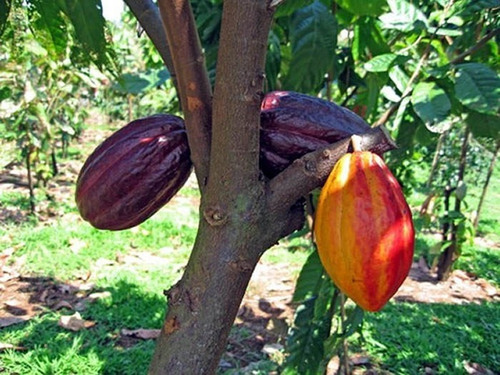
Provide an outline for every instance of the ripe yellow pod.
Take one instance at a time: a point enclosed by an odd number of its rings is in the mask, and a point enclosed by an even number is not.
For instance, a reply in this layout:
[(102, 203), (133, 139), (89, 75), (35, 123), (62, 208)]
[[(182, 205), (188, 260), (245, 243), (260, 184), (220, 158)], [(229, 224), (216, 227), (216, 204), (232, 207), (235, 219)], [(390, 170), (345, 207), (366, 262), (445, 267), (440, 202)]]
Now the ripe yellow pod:
[(376, 153), (356, 151), (342, 157), (335, 166), (321, 191), (316, 212), (314, 234), (320, 258), (325, 269), (338, 288), (361, 307), (368, 311), (379, 311), (396, 292), (407, 276), (411, 266), (414, 248), (414, 229), (410, 209), (403, 195), (399, 184), (381, 158)]

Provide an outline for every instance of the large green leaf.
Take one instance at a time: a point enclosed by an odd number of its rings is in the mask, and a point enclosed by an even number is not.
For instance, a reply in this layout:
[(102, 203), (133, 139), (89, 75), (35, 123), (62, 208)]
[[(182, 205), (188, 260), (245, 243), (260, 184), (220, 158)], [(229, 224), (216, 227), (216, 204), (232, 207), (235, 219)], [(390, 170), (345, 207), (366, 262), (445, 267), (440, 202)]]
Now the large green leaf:
[(484, 137), (491, 138), (496, 140), (500, 139), (500, 116), (497, 114), (493, 115), (489, 115), (476, 112), (470, 112), (466, 119), (468, 126), (472, 132), (476, 137)]
[(69, 39), (68, 40), (69, 34), (67, 28), (67, 21), (61, 17), (61, 9), (58, 1), (35, 0), (31, 0), (32, 9), (31, 14), (31, 26), (36, 29), (35, 38), (39, 40), (44, 47), (51, 55), (56, 57), (65, 54)]
[(387, 0), (390, 10), (391, 11), (380, 16), (380, 20), (381, 20), (385, 29), (394, 29), (407, 32), (427, 27), (428, 23), (427, 17), (425, 15), (417, 6), (404, 0)]
[(500, 0), (458, 0), (452, 3), (454, 4), (450, 7), (449, 14), (456, 15), (464, 18), (475, 14), (485, 9), (498, 8), (500, 7)]
[(335, 0), (342, 8), (346, 9), (352, 13), (359, 15), (378, 16), (383, 13), (387, 5), (387, 0), (373, 0), (369, 1), (363, 0)]
[(319, 86), (323, 80), (326, 72), (333, 66), (337, 34), (337, 24), (335, 19), (329, 10), (324, 4), (317, 0), (308, 6), (298, 10), (293, 15), (290, 28), (290, 36), (292, 47), (292, 58), (290, 63), (289, 70), (284, 82), (283, 86), (287, 89), (305, 92), (310, 92)]
[(77, 0), (66, 0), (60, 2), (62, 6), (63, 11), (70, 20), (74, 28), (76, 38), (84, 49), (77, 52), (80, 57), (88, 56), (102, 66), (106, 65), (108, 60), (107, 55), (105, 32), (105, 20), (102, 13), (102, 5), (100, 0), (87, 0), (83, 1)]
[(265, 67), (267, 84), (268, 84), (267, 91), (271, 91), (276, 89), (277, 78), (280, 71), (281, 63), (281, 45), (280, 39), (275, 32), (271, 31), (269, 35), (268, 44), (268, 51), (266, 57), (266, 63)]
[(323, 319), (319, 322), (314, 319), (315, 299), (309, 299), (297, 308), (293, 326), (287, 340), (287, 351), (288, 355), (282, 373), (290, 375), (294, 374), (315, 375), (318, 373), (318, 368), (324, 356), (324, 340), (328, 337), (331, 326), (331, 320)]
[(166, 69), (161, 69), (159, 70), (151, 70), (135, 74), (129, 73), (122, 74), (113, 85), (112, 88), (119, 92), (129, 94), (138, 94), (142, 92), (161, 85), (171, 76)]
[(293, 297), (293, 301), (300, 302), (309, 298), (313, 295), (317, 295), (319, 291), (324, 273), (324, 269), (321, 262), (317, 251), (314, 251), (307, 259), (300, 272), (296, 285)]
[(10, 11), (11, 4), (11, 0), (0, 0), (0, 37), (5, 29), (5, 28)]
[(483, 113), (494, 113), (499, 110), (500, 102), (500, 80), (498, 74), (485, 65), (480, 63), (464, 63), (457, 66), (455, 90), (455, 94), (461, 103), (466, 106), (475, 111)]
[(411, 100), (414, 110), (424, 123), (429, 130), (433, 132), (440, 133), (444, 132), (449, 126), (449, 122), (443, 122), (448, 117), (451, 107), (451, 103), (445, 91), (438, 86), (433, 82), (422, 82), (417, 84), (413, 90)]

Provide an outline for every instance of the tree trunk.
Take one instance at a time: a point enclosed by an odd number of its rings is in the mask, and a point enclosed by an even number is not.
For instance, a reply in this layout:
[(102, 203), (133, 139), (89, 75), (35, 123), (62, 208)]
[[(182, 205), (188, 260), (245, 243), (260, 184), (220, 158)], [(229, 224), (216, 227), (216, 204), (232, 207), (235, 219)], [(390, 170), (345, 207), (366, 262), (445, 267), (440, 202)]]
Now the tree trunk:
[(35, 198), (33, 182), (32, 173), (31, 162), (32, 148), (30, 144), (27, 149), (26, 158), (27, 177), (28, 181), (29, 196), (30, 208), (30, 212), (33, 216), (34, 215), (36, 211)]
[(477, 229), (480, 217), (480, 213), (482, 208), (489, 184), (491, 177), (493, 173), (496, 160), (498, 153), (500, 149), (500, 140), (497, 140), (496, 147), (492, 157), (490, 163), (486, 178), (478, 205), (475, 218), (474, 219), (474, 228)]
[[(226, 345), (227, 338), (253, 271), (262, 253), (280, 239), (303, 226), (304, 212), (301, 197), (323, 184), (336, 161), (349, 150), (350, 140), (346, 139), (304, 156), (269, 182), (259, 171), (259, 123), (267, 40), (273, 13), (270, 0), (228, 0), (224, 2), (215, 89), (212, 101), (208, 79), (189, 1), (185, 0), (159, 0), (160, 11), (171, 52), (184, 114), (192, 158), (201, 191), (200, 219), (197, 237), (189, 260), (181, 280), (167, 292), (168, 306), (163, 328), (159, 337), (149, 370), (151, 374), (214, 374)], [(361, 149), (382, 153), (396, 147), (382, 127), (372, 129), (362, 136)]]
[(439, 137), (436, 147), (428, 179), (426, 183), (426, 188), (430, 188), (436, 172), (439, 161), (439, 156), (444, 140), (446, 136), (447, 132), (443, 132)]
[[(437, 277), (439, 281), (446, 280), (450, 274), (453, 263), (457, 259), (459, 251), (459, 239), (457, 235), (458, 230), (458, 226), (455, 221), (452, 221), (450, 228), (450, 237), (451, 243), (443, 252), (440, 256), (438, 263)], [(463, 182), (466, 166), (466, 159), (468, 146), (470, 138), (470, 130), (466, 128), (462, 145), (459, 166), (457, 186), (458, 185)], [(455, 195), (455, 201), (454, 212), (460, 212), (461, 204), (461, 200)], [(447, 237), (447, 231), (443, 231), (443, 238)], [(449, 193), (447, 198), (449, 201)], [(447, 207), (445, 211), (449, 211)]]

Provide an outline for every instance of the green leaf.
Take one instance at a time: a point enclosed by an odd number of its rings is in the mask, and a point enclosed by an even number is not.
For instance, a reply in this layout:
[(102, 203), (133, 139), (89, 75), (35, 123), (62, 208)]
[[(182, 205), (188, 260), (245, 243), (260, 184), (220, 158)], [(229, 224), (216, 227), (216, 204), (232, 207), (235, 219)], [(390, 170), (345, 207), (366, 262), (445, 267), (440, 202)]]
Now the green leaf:
[(346, 9), (352, 13), (361, 16), (365, 15), (370, 16), (378, 16), (383, 13), (387, 5), (387, 0), (373, 0), (369, 1), (363, 0), (335, 0), (342, 8)]
[(475, 137), (484, 137), (491, 138), (496, 140), (500, 139), (500, 116), (496, 114), (494, 115), (489, 115), (481, 113), (475, 112), (470, 112), (466, 118), (466, 122), (471, 131)]
[(388, 53), (373, 57), (373, 58), (364, 64), (364, 70), (371, 72), (385, 72), (389, 70), (392, 65), (398, 57), (398, 54)]
[(293, 374), (316, 375), (318, 372), (318, 368), (324, 356), (324, 342), (328, 336), (331, 326), (331, 317), (325, 317), (319, 321), (314, 319), (315, 305), (315, 299), (313, 298), (306, 301), (297, 308), (293, 327), (290, 332), (287, 342), (287, 349), (288, 355), (284, 367), (283, 374)]
[(455, 89), (455, 95), (462, 104), (475, 111), (483, 113), (494, 113), (498, 111), (500, 104), (500, 79), (496, 73), (484, 64), (478, 63), (465, 63), (457, 65)]
[(400, 124), (401, 124), (403, 119), (406, 112), (407, 107), (410, 102), (410, 98), (409, 97), (405, 97), (401, 102), (399, 106), (395, 117), (394, 118), (393, 123), (393, 127), (395, 128), (399, 128)]
[(449, 14), (466, 18), (471, 16), (485, 9), (489, 9), (496, 8), (500, 7), (500, 0), (459, 0), (454, 2), (452, 6), (450, 7)]
[(35, 34), (36, 39), (40, 41), (43, 46), (50, 52), (52, 56), (64, 56), (69, 41), (68, 36), (67, 23), (61, 16), (61, 9), (58, 1), (30, 0), (34, 11), (38, 14), (35, 16), (32, 11), (30, 16), (31, 24), (38, 30)]
[(406, 74), (402, 68), (396, 65), (391, 68), (389, 72), (389, 76), (400, 92), (403, 93), (406, 89), (408, 85), (409, 79), (408, 75)]
[(265, 66), (267, 83), (268, 85), (268, 91), (275, 90), (279, 72), (280, 72), (281, 62), (281, 51), (280, 40), (278, 36), (275, 32), (271, 31), (269, 35), (268, 46), (268, 51), (266, 57), (266, 64)]
[(300, 302), (309, 298), (313, 295), (317, 295), (321, 286), (324, 269), (322, 265), (317, 251), (310, 254), (303, 266), (298, 277), (293, 297), (293, 302)]
[(390, 13), (385, 13), (379, 17), (383, 24), (383, 28), (388, 29), (394, 29), (406, 32), (412, 31), (425, 28), (428, 24), (427, 16), (416, 6), (404, 0), (387, 0), (390, 8)]
[(376, 74), (368, 73), (365, 78), (367, 85), (368, 93), (367, 98), (368, 96), (367, 105), (367, 116), (370, 116), (376, 111), (380, 92), (381, 88), (381, 84)]
[(83, 51), (78, 51), (79, 57), (87, 55), (95, 61), (98, 65), (103, 66), (108, 62), (105, 34), (105, 21), (102, 12), (101, 0), (87, 0), (83, 1), (75, 0), (65, 0), (62, 9), (71, 22), (74, 27), (76, 38), (83, 48)]
[(365, 59), (366, 49), (374, 56), (389, 53), (390, 49), (382, 33), (378, 24), (372, 17), (361, 17), (354, 25), (354, 32), (352, 48), (352, 52), (353, 56), (356, 61)]
[(5, 29), (9, 15), (11, 6), (11, 0), (0, 0), (0, 37), (1, 37)]
[(314, 1), (310, 0), (286, 0), (277, 7), (275, 14), (275, 18), (283, 17), (286, 16), (290, 16), (296, 11), (305, 6), (309, 5)]
[(337, 32), (337, 24), (335, 19), (329, 10), (324, 4), (317, 0), (310, 5), (299, 10), (293, 14), (290, 31), (290, 36), (292, 48), (292, 58), (290, 63), (289, 70), (283, 85), (287, 89), (304, 92), (309, 92), (315, 89), (323, 82), (325, 73), (333, 66), (334, 61)]
[(113, 85), (112, 88), (119, 92), (131, 94), (135, 95), (150, 89), (154, 87), (157, 87), (164, 83), (171, 76), (166, 69), (161, 69), (159, 70), (151, 70), (141, 73), (136, 74), (128, 73), (122, 74)]
[(424, 123), (429, 130), (433, 132), (440, 133), (444, 132), (449, 127), (449, 123), (442, 123), (448, 117), (451, 107), (451, 103), (445, 91), (438, 86), (433, 82), (422, 82), (417, 84), (413, 90), (411, 100), (414, 110)]

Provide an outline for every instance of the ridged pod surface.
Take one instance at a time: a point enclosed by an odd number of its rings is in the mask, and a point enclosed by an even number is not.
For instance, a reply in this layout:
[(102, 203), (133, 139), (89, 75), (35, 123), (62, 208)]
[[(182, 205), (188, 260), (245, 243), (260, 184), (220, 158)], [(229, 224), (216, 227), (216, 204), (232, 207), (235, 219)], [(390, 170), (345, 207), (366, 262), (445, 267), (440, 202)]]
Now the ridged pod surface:
[(183, 120), (177, 116), (162, 114), (144, 118), (133, 121), (114, 133), (95, 149), (85, 162), (78, 176), (76, 190), (76, 202), (81, 216), (95, 227), (100, 229), (119, 230), (136, 226), (150, 217), (171, 199), (185, 183), (191, 171), (192, 166), (187, 138)]
[(407, 276), (411, 266), (414, 248), (414, 231), (411, 212), (398, 183), (381, 158), (374, 153), (357, 151), (343, 156), (335, 166), (321, 191), (317, 207), (314, 232), (320, 258), (325, 269), (336, 285), (349, 297), (365, 310), (372, 311), (379, 311), (396, 292)]
[(266, 176), (273, 177), (288, 166), (296, 159), (308, 153), (355, 134), (362, 134), (369, 130), (370, 126), (360, 117), (350, 110), (328, 101), (300, 93), (284, 91), (274, 91), (266, 94), (261, 104), (260, 160), (261, 168)]

